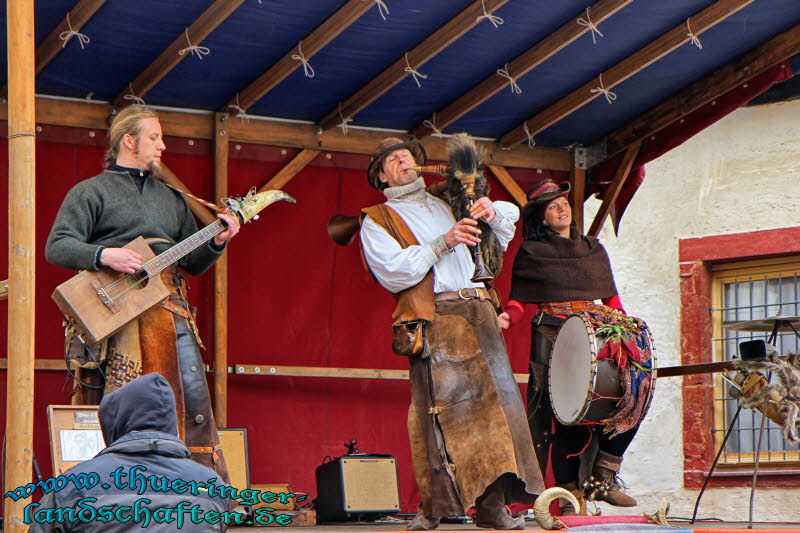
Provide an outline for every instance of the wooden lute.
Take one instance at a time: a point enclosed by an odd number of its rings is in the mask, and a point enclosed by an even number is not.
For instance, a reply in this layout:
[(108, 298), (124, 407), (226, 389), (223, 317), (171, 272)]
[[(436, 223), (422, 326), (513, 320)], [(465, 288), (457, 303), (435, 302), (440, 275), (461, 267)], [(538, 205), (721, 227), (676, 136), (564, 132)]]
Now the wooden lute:
[[(226, 226), (221, 220), (217, 220), (157, 256), (141, 236), (123, 247), (139, 253), (143, 259), (143, 268), (133, 274), (125, 274), (105, 267), (98, 271), (83, 271), (57, 287), (51, 296), (65, 316), (75, 323), (83, 342), (91, 346), (114, 334), (128, 323), (169, 296), (170, 292), (163, 284), (160, 275), (162, 271), (225, 230)], [(244, 198), (238, 197), (223, 199), (232, 212), (243, 224), (258, 218), (258, 213), (267, 206), (279, 200), (295, 203), (294, 198), (284, 192), (275, 190), (258, 193), (253, 189)]]

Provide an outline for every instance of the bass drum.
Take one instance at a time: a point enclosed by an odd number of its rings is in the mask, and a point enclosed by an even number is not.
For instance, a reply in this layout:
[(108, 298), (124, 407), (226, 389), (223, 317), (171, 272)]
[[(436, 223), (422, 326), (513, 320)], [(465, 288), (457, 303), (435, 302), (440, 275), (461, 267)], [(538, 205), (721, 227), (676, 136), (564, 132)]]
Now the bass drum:
[[(597, 354), (605, 342), (604, 338), (598, 337), (588, 317), (584, 312), (569, 317), (562, 325), (557, 335), (549, 360), (549, 393), (551, 405), (556, 418), (562, 425), (597, 424), (613, 416), (620, 410), (619, 403), (624, 394), (617, 364), (611, 359), (597, 360)], [(650, 330), (645, 325), (644, 334), (652, 355), (652, 369), (656, 370), (656, 353), (653, 345)], [(642, 413), (642, 419), (649, 408), (655, 388), (655, 380), (653, 380)]]

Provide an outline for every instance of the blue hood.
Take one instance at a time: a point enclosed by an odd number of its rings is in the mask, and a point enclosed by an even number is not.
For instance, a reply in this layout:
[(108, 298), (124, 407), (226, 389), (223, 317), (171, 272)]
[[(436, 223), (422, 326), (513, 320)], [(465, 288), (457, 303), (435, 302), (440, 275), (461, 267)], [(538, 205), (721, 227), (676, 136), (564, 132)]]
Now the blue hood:
[(99, 417), (105, 442), (109, 445), (124, 435), (133, 431), (157, 431), (177, 436), (177, 417), (173, 390), (164, 377), (158, 373), (151, 373), (136, 379), (105, 396), (99, 405)]

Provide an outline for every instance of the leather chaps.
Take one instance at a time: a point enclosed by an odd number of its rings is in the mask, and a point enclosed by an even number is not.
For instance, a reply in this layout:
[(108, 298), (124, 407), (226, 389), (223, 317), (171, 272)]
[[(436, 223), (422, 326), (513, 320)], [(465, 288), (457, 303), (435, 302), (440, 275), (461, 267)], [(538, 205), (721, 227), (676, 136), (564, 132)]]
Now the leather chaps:
[(493, 482), (506, 473), (512, 480), (506, 497), (508, 501), (531, 503), (543, 489), (542, 479), (534, 461), (534, 453), (520, 392), (511, 369), (504, 341), (498, 326), (496, 313), (490, 301), (473, 300), (439, 300), (433, 322), (426, 326), (426, 348), (421, 355), (410, 357), (410, 380), (412, 395), (408, 424), (415, 475), (420, 492), (421, 510), (425, 516), (441, 517), (465, 513)]
[[(172, 293), (164, 306), (158, 305), (145, 312), (109, 339), (101, 351), (95, 347), (96, 355), (89, 355), (77, 340), (68, 341), (67, 358), (79, 381), (73, 397), (73, 405), (98, 405), (104, 392), (110, 392), (142, 374), (157, 372), (165, 377), (174, 391), (178, 423), (178, 435), (186, 444), (192, 454), (192, 459), (215, 470), (223, 482), (230, 483), (230, 477), (220, 443), (216, 425), (211, 408), (210, 395), (205, 375), (205, 368), (199, 349), (199, 341), (185, 297), (185, 280), (173, 269), (162, 271), (162, 280)], [(97, 371), (97, 363), (106, 369), (107, 378), (103, 387), (103, 374)], [(78, 361), (84, 362), (76, 369)], [(82, 357), (75, 356), (83, 351)]]

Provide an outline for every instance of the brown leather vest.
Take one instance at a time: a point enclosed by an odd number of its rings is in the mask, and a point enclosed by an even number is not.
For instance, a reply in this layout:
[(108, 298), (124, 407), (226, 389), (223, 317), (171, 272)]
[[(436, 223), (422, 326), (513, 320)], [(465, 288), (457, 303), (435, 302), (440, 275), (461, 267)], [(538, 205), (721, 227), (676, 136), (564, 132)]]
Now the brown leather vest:
[[(421, 282), (414, 286), (392, 294), (397, 301), (397, 305), (392, 315), (393, 322), (401, 322), (421, 319), (433, 321), (435, 310), (433, 268), (426, 275)], [(413, 233), (399, 214), (390, 207), (380, 204), (362, 210), (361, 221), (366, 216), (383, 228), (399, 243), (402, 248), (419, 244)], [(371, 273), (363, 252), (361, 247), (361, 255), (366, 269)]]

